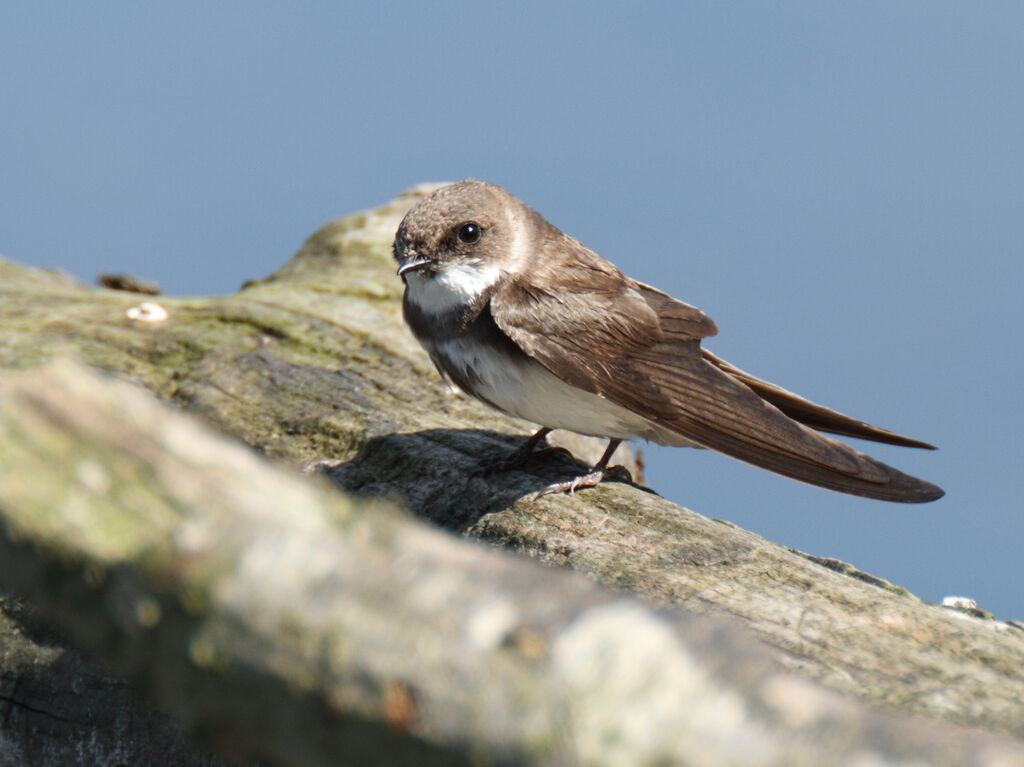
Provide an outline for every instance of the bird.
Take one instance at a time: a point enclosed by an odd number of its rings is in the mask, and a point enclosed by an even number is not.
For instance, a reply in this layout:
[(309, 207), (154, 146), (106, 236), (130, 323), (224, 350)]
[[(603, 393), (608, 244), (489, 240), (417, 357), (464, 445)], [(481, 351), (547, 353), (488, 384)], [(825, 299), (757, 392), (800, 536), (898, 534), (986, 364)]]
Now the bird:
[(935, 501), (945, 493), (937, 486), (897, 470), (824, 433), (929, 450), (935, 447), (835, 412), (743, 371), (702, 347), (702, 341), (719, 333), (716, 324), (699, 309), (624, 274), (616, 266), (552, 224), (503, 187), (470, 178), (438, 189), (414, 204), (396, 230), (393, 253), (404, 286), (403, 317), (443, 378), (495, 409), (541, 427), (502, 463), (509, 467), (525, 462), (554, 428), (610, 440), (601, 458), (587, 473), (552, 484), (541, 493), (572, 493), (613, 477), (621, 467), (608, 467), (615, 449), (623, 440), (642, 439), (664, 445), (706, 448), (811, 485), (878, 500), (912, 503)]

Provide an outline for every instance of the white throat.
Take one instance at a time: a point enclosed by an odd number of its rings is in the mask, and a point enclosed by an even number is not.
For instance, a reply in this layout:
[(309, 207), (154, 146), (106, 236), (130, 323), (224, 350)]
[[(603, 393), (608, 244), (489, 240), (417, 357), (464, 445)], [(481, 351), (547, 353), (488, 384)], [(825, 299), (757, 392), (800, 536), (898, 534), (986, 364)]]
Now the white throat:
[(502, 271), (496, 267), (483, 264), (460, 263), (445, 265), (431, 277), (412, 270), (406, 275), (409, 300), (425, 313), (440, 314), (469, 304), (495, 283), (502, 275)]

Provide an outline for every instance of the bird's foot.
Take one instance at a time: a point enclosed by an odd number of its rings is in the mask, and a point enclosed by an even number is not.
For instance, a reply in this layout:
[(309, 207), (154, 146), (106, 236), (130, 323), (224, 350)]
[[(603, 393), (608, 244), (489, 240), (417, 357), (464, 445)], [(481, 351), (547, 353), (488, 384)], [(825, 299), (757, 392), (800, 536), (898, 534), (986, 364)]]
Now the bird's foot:
[(549, 485), (534, 496), (534, 501), (548, 494), (562, 493), (573, 494), (580, 489), (595, 487), (603, 481), (608, 480), (623, 481), (633, 485), (632, 474), (623, 466), (618, 465), (610, 467), (597, 468), (586, 474), (578, 477)]

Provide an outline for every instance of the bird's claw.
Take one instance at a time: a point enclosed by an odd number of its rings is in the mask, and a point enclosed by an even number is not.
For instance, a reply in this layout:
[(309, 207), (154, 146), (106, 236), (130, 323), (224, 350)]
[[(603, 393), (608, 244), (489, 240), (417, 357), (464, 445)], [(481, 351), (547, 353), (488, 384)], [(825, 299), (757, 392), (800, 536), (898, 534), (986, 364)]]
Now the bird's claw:
[(622, 481), (633, 484), (632, 474), (623, 466), (618, 465), (595, 471), (571, 479), (551, 484), (536, 494), (534, 501), (546, 495), (559, 493), (574, 494), (577, 490), (595, 487), (603, 481), (608, 480)]

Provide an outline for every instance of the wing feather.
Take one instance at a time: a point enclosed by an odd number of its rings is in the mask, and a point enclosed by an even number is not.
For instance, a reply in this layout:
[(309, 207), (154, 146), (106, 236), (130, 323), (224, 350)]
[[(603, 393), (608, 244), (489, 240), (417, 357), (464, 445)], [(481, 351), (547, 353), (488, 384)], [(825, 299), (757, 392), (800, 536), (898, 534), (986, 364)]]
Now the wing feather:
[(611, 270), (590, 267), (576, 289), (550, 291), (530, 281), (530, 276), (508, 281), (491, 296), (492, 314), (500, 329), (527, 353), (560, 378), (577, 387), (602, 396), (686, 438), (739, 459), (809, 483), (849, 493), (894, 501), (923, 502), (942, 496), (940, 488), (903, 473), (814, 430), (786, 415), (803, 416), (811, 426), (861, 437), (865, 432), (880, 440), (904, 444), (924, 445), (832, 412), (740, 371), (701, 349), (698, 340), (718, 332), (713, 322), (697, 309)]

